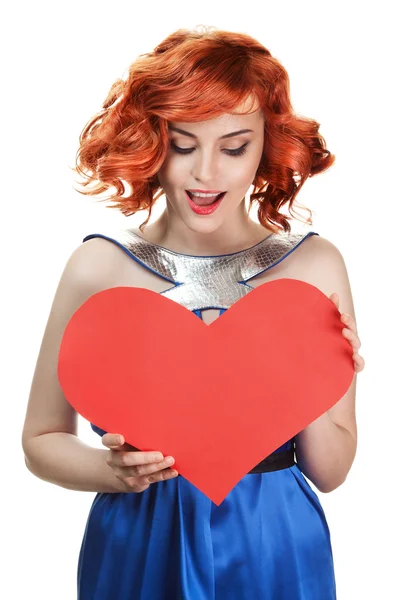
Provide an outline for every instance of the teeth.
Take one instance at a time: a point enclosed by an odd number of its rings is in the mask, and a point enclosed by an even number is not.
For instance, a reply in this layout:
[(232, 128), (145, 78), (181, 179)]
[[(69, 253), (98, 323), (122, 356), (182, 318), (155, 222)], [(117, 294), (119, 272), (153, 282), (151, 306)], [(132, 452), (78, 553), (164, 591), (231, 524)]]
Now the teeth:
[(219, 195), (218, 193), (212, 194), (214, 193), (204, 193), (194, 192), (190, 192), (191, 195), (199, 197), (207, 198), (211, 197), (215, 197)]
[(216, 202), (220, 196), (224, 197), (225, 191), (218, 194), (208, 193), (207, 194), (203, 193), (193, 193), (189, 191), (186, 191), (187, 195), (191, 198), (195, 205), (202, 206), (208, 206)]

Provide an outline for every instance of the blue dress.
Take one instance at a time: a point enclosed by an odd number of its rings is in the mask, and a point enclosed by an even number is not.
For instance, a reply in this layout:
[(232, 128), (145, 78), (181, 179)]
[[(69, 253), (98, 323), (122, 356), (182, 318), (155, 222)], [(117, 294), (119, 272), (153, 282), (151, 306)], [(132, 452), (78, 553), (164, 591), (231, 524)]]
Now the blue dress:
[[(220, 505), (216, 505), (181, 475), (173, 479), (154, 483), (142, 493), (97, 493), (90, 508), (78, 561), (78, 600), (336, 600), (335, 576), (329, 528), (319, 499), (296, 464), (290, 467), (263, 473), (249, 473), (234, 487)], [(162, 293), (189, 308), (201, 319), (204, 308), (219, 308), (221, 314), (235, 301), (253, 289), (246, 281), (282, 261), (313, 233), (301, 234), (273, 234), (255, 246), (236, 253), (212, 257), (199, 257), (176, 253), (145, 240), (130, 230), (123, 230), (112, 235), (92, 234), (84, 238), (84, 242), (94, 237), (102, 237), (117, 245), (137, 262), (172, 284)], [(275, 451), (280, 452), (296, 446), (294, 437)], [(92, 429), (101, 436), (106, 432), (91, 424)]]

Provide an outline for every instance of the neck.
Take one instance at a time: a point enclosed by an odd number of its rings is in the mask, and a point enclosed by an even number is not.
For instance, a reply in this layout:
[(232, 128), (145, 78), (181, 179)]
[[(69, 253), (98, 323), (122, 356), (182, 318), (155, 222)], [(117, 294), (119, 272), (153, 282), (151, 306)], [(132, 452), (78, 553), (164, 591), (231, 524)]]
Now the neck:
[(148, 241), (158, 244), (176, 252), (198, 256), (206, 256), (233, 253), (252, 246), (266, 238), (271, 232), (251, 219), (242, 202), (244, 210), (236, 211), (235, 216), (214, 231), (208, 233), (197, 232), (190, 229), (175, 215), (171, 213), (167, 207), (159, 218), (142, 232), (143, 237)]

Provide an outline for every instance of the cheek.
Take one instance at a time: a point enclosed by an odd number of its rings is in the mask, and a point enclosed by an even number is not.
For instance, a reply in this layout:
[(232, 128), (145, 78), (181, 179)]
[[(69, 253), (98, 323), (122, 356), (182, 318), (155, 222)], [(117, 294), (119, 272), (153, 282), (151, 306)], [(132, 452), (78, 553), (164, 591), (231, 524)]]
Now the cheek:
[(259, 162), (257, 159), (255, 160), (246, 160), (243, 165), (243, 160), (240, 165), (236, 165), (233, 171), (233, 186), (240, 189), (250, 187), (255, 177)]
[(167, 160), (162, 166), (159, 172), (158, 177), (159, 182), (162, 187), (173, 188), (183, 187), (183, 183), (187, 175), (183, 172), (186, 171), (185, 164), (183, 169), (183, 165), (176, 161), (167, 159)]

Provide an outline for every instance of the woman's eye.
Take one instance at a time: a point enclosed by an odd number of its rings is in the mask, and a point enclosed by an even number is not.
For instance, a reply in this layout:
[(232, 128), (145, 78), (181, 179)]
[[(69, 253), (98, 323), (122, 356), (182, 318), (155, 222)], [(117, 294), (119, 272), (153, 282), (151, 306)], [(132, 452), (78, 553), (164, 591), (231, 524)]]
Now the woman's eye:
[[(248, 141), (244, 145), (239, 148), (233, 150), (229, 149), (229, 150), (225, 149), (224, 151), (228, 154), (232, 156), (243, 155), (246, 151), (246, 146), (248, 145)], [(171, 146), (174, 150), (175, 151), (181, 154), (189, 154), (194, 151), (194, 148), (182, 148), (176, 145), (171, 140)]]

